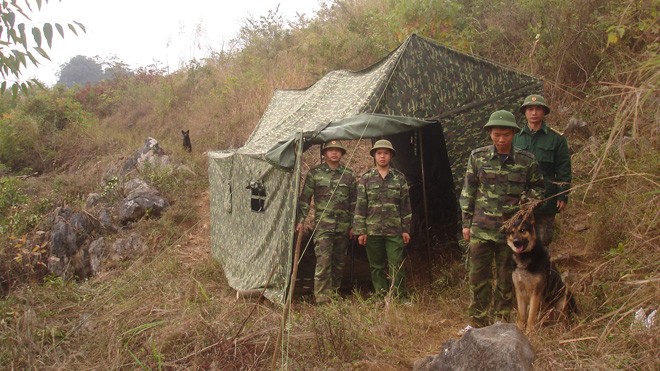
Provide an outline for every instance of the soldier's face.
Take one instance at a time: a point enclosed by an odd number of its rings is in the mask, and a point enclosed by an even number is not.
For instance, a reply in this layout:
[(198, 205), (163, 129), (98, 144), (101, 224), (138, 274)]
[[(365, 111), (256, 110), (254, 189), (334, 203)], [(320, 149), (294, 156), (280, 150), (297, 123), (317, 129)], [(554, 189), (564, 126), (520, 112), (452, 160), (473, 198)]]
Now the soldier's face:
[(492, 141), (496, 148), (498, 153), (503, 154), (509, 154), (511, 151), (512, 143), (514, 135), (514, 130), (511, 128), (507, 128), (493, 127), (490, 131), (490, 136)]
[(388, 149), (377, 149), (374, 154), (374, 158), (378, 166), (388, 166), (391, 160), (391, 151)]
[(325, 150), (324, 156), (325, 156), (327, 161), (334, 163), (338, 163), (341, 159), (343, 154), (341, 150), (337, 148), (330, 148)]
[(528, 106), (525, 110), (525, 116), (529, 124), (533, 125), (537, 125), (542, 123), (543, 120), (545, 115), (545, 111), (543, 107), (541, 106)]

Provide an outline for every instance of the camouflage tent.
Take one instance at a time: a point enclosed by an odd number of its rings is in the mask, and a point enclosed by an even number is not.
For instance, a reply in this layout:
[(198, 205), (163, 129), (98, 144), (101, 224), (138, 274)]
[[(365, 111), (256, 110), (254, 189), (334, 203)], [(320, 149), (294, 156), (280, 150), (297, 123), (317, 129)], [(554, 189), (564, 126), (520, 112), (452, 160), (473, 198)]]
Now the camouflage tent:
[(482, 127), (494, 110), (505, 109), (516, 112), (525, 95), (542, 92), (542, 82), (535, 78), (482, 59), (455, 51), (414, 34), (400, 46), (379, 62), (361, 71), (333, 71), (308, 88), (300, 90), (278, 90), (245, 146), (235, 151), (210, 152), (208, 156), (211, 198), (212, 254), (222, 265), (230, 286), (239, 291), (267, 287), (266, 296), (272, 301), (283, 302), (292, 265), (295, 213), (300, 180), (300, 153), (312, 144), (334, 139), (389, 138), (397, 150), (394, 165), (405, 173), (411, 186), (413, 209), (413, 225), (423, 219), (432, 224), (449, 224), (458, 232), (456, 203), (470, 150), (485, 143), (487, 138)]

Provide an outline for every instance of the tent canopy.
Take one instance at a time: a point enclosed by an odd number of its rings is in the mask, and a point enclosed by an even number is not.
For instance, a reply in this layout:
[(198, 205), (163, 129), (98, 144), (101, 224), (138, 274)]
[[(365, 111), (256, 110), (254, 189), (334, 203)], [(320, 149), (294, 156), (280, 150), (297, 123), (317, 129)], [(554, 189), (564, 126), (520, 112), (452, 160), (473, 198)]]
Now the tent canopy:
[[(357, 115), (331, 122), (321, 132), (310, 132), (302, 133), (306, 149), (313, 144), (320, 144), (333, 139), (356, 140), (364, 138), (370, 138), (386, 136), (404, 132), (413, 131), (436, 121), (424, 120), (408, 117), (363, 113)], [(292, 134), (287, 140), (278, 143), (265, 154), (265, 158), (272, 163), (290, 169), (294, 167), (296, 155), (295, 150), (295, 141), (299, 134)]]

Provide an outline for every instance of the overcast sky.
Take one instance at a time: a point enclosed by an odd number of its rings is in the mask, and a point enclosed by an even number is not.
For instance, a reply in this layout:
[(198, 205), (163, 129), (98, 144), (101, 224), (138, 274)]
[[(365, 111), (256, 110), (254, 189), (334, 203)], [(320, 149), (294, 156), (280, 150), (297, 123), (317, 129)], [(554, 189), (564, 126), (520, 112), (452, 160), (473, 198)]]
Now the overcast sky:
[[(206, 56), (210, 50), (218, 51), (237, 35), (238, 30), (248, 17), (257, 18), (279, 6), (280, 13), (287, 19), (295, 19), (296, 13), (304, 14), (310, 19), (319, 8), (318, 0), (107, 0), (50, 0), (48, 4), (44, 2), (41, 11), (32, 12), (32, 23), (42, 27), (43, 22), (63, 24), (65, 31), (64, 40), (55, 32), (53, 49), (47, 50), (52, 61), (44, 61), (40, 67), (26, 69), (24, 78), (36, 77), (48, 85), (53, 85), (57, 80), (56, 74), (62, 65), (77, 55), (91, 57), (98, 56), (104, 59), (114, 55), (132, 68), (150, 65), (158, 62), (160, 67), (173, 71), (189, 60)], [(74, 20), (83, 23), (87, 29), (87, 33), (72, 34), (66, 25)], [(32, 24), (28, 24), (27, 30), (32, 29)], [(196, 29), (203, 30), (199, 34)]]

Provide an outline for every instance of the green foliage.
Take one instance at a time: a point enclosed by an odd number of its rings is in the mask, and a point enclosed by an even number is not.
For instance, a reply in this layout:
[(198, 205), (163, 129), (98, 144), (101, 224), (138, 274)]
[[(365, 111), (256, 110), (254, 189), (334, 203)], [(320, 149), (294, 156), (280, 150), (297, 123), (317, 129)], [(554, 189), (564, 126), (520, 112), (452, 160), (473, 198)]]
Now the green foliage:
[[(20, 91), (27, 94), (32, 86), (41, 85), (37, 80), (31, 80), (24, 82), (19, 81), (22, 70), (27, 67), (28, 62), (37, 67), (43, 59), (51, 60), (45, 48), (51, 48), (53, 43), (54, 28), (60, 37), (64, 38), (64, 27), (58, 23), (44, 23), (42, 27), (33, 26), (30, 32), (31, 38), (27, 35), (26, 24), (23, 20), (30, 21), (30, 14), (33, 10), (32, 5), (36, 2), (37, 10), (41, 9), (42, 3), (48, 3), (48, 0), (24, 0), (25, 6), (18, 5), (18, 1), (3, 1), (0, 10), (0, 38), (5, 39), (0, 42), (0, 75), (4, 80), (0, 85), (0, 96), (7, 89), (11, 90), (13, 96), (16, 97)], [(86, 32), (85, 26), (78, 22), (74, 21), (66, 25), (72, 34), (77, 35), (79, 31)], [(8, 81), (12, 77), (14, 81)]]
[(58, 88), (51, 91), (42, 91), (25, 98), (12, 110), (0, 117), (0, 163), (3, 163), (15, 172), (28, 167), (36, 171), (41, 172), (52, 167), (58, 155), (57, 151), (67, 144), (67, 136), (71, 134), (69, 130), (81, 130), (90, 125), (93, 119), (73, 97), (72, 92)]

